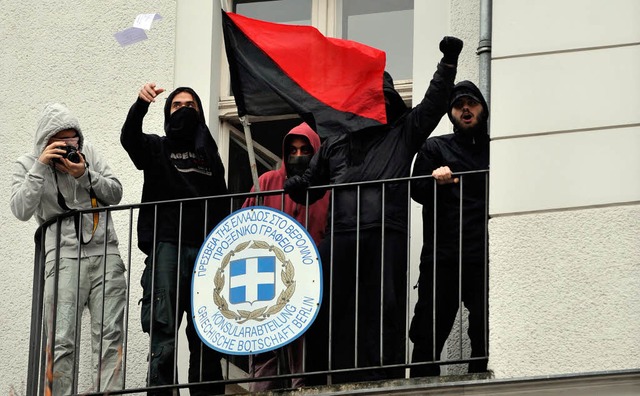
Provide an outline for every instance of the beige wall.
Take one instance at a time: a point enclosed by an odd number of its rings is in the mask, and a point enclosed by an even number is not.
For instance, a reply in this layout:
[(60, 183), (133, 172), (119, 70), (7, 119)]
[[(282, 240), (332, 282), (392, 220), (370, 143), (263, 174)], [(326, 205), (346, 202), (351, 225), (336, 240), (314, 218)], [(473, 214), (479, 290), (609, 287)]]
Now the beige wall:
[(490, 226), (490, 367), (498, 378), (521, 377), (640, 368), (638, 334), (640, 327), (640, 264), (639, 259), (640, 205), (615, 206), (509, 216), (492, 219)]
[(640, 298), (640, 114), (640, 26), (637, 22), (640, 3), (633, 0), (536, 0), (493, 0), (493, 31), (490, 211), (493, 217), (490, 223), (490, 367), (498, 378), (636, 368), (640, 366), (638, 335), (640, 316), (637, 309)]
[[(87, 138), (105, 153), (124, 186), (123, 204), (139, 203), (142, 174), (135, 170), (119, 142), (119, 134), (122, 123), (141, 86), (149, 80), (170, 91), (177, 86), (188, 85), (196, 89), (209, 111), (207, 119), (220, 147), (222, 157), (226, 158), (226, 142), (218, 136), (217, 103), (219, 94), (222, 44), (217, 2), (170, 1), (152, 0), (142, 4), (118, 0), (105, 3), (42, 0), (35, 6), (28, 2), (9, 0), (0, 2), (0, 66), (4, 94), (0, 98), (0, 131), (5, 142), (5, 162), (8, 170), (16, 157), (31, 150), (34, 130), (40, 110), (49, 101), (64, 101), (78, 116)], [(5, 205), (0, 205), (0, 263), (3, 275), (0, 279), (0, 323), (3, 329), (0, 345), (0, 394), (7, 394), (12, 387), (21, 395), (25, 387), (32, 286), (34, 220), (23, 224), (13, 217), (8, 207), (10, 176), (8, 171), (0, 175)], [(478, 0), (416, 1), (415, 9), (414, 72), (414, 92), (421, 98), (439, 59), (438, 42), (445, 35), (455, 35), (465, 40), (458, 79), (477, 79), (477, 62)], [(127, 227), (121, 226), (117, 229), (125, 262), (131, 258), (131, 295), (127, 387), (142, 386), (145, 379), (147, 338), (140, 332), (138, 319), (140, 292), (139, 283), (143, 257), (136, 248), (135, 233), (130, 253)], [(164, 19), (153, 24), (148, 40), (123, 48), (116, 43), (113, 34), (130, 26), (136, 14), (159, 12)], [(162, 98), (151, 107), (145, 121), (145, 131), (162, 133)], [(87, 338), (83, 336), (80, 391), (89, 390)], [(122, 212), (114, 214), (115, 223), (127, 224), (128, 213)], [(450, 125), (445, 118), (435, 134), (449, 133)], [(180, 366), (185, 367), (187, 352), (179, 352)], [(413, 250), (419, 252), (421, 238), (417, 235)], [(415, 214), (419, 219), (420, 207), (415, 205)], [(185, 378), (185, 369), (180, 369), (180, 377)]]
[[(640, 26), (636, 21), (640, 5), (634, 0), (494, 0), (492, 111), (491, 204), (490, 366), (499, 378), (640, 367), (637, 338), (639, 294), (640, 218), (639, 111), (638, 71), (640, 67)], [(0, 96), (0, 126), (7, 172), (0, 174), (4, 205), (0, 205), (0, 268), (0, 323), (3, 328), (0, 345), (0, 393), (24, 389), (31, 300), (34, 222), (21, 223), (12, 216), (8, 206), (11, 162), (32, 147), (33, 133), (39, 112), (47, 101), (64, 101), (77, 113), (88, 139), (109, 156), (109, 162), (124, 184), (124, 203), (139, 203), (142, 174), (134, 169), (119, 142), (119, 132), (126, 113), (143, 82), (154, 81), (169, 91), (179, 85), (193, 85), (209, 108), (208, 119), (215, 135), (219, 86), (220, 31), (216, 5), (200, 3), (153, 0), (141, 4), (120, 0), (103, 3), (42, 0), (36, 4), (12, 0), (0, 2), (0, 71), (4, 95)], [(466, 40), (457, 78), (477, 81), (478, 0), (428, 1), (415, 1), (414, 97), (421, 98), (440, 55), (436, 45), (443, 35), (455, 35)], [(147, 341), (138, 328), (139, 279), (143, 261), (133, 240), (128, 369), (128, 386), (143, 386)], [(115, 32), (129, 27), (137, 13), (159, 12), (164, 19), (155, 23), (146, 41), (121, 49), (112, 37)], [(147, 131), (161, 132), (162, 114), (160, 102), (152, 107), (144, 125)], [(123, 255), (128, 259), (128, 229), (119, 228)], [(413, 263), (422, 239), (416, 234), (413, 240)], [(447, 133), (450, 129), (446, 118), (435, 133)], [(80, 391), (89, 387), (85, 369)], [(413, 213), (419, 219), (420, 207), (414, 204)]]
[[(53, 101), (64, 101), (78, 117), (86, 137), (105, 155), (124, 188), (123, 204), (139, 202), (142, 174), (135, 169), (119, 142), (119, 133), (129, 107), (136, 99), (139, 88), (147, 81), (154, 81), (169, 90), (173, 88), (176, 1), (154, 0), (139, 2), (116, 0), (106, 2), (92, 1), (48, 0), (36, 1), (4, 0), (0, 4), (0, 71), (2, 90), (0, 97), (0, 132), (2, 139), (4, 172), (0, 172), (0, 222), (2, 229), (0, 233), (0, 348), (0, 394), (7, 395), (13, 386), (19, 395), (23, 395), (26, 380), (33, 269), (33, 237), (36, 227), (35, 221), (21, 222), (14, 218), (9, 209), (10, 178), (13, 161), (20, 155), (33, 150), (33, 135), (39, 114), (45, 103)], [(139, 279), (143, 263), (134, 243), (131, 277), (132, 289), (130, 308), (131, 317), (128, 384), (139, 386), (143, 385), (146, 368), (146, 339), (140, 332), (138, 300), (140, 296)], [(113, 34), (131, 26), (137, 13), (160, 13), (163, 20), (155, 22), (148, 34), (148, 40), (123, 48), (114, 39)], [(162, 102), (154, 105), (144, 125), (150, 131), (162, 132)], [(123, 256), (127, 250), (128, 229), (120, 227), (118, 231)], [(90, 385), (90, 380), (84, 374), (79, 389), (84, 392)], [(88, 364), (89, 355), (85, 352), (82, 356), (85, 368)], [(125, 224), (127, 215), (114, 221)]]

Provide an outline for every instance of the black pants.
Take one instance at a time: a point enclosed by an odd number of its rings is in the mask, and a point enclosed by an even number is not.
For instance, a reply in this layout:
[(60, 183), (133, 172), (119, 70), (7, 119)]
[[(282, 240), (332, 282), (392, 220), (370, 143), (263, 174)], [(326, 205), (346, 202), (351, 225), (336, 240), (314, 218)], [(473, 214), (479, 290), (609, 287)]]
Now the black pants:
[[(459, 297), (459, 263), (457, 257), (439, 259), (436, 266), (435, 285), (435, 305), (433, 295), (434, 286), (433, 261), (431, 255), (424, 255), (421, 259), (418, 292), (418, 299), (411, 324), (409, 335), (414, 344), (412, 362), (426, 362), (438, 360), (444, 345), (450, 333), (460, 306), (460, 302), (464, 303), (469, 312), (469, 324), (468, 333), (471, 344), (471, 357), (479, 357), (486, 356), (485, 340), (486, 336), (486, 304), (485, 297), (486, 275), (484, 259), (480, 258), (463, 260), (462, 269), (462, 291)], [(411, 368), (411, 377), (440, 375), (440, 366), (435, 364)], [(472, 361), (469, 365), (469, 372), (485, 372), (487, 367), (487, 359)], [(435, 310), (435, 335), (434, 332), (434, 308)]]
[[(143, 290), (141, 317), (143, 331), (150, 333), (151, 345), (148, 386), (174, 384), (174, 361), (176, 341), (176, 331), (180, 326), (183, 313), (187, 316), (186, 334), (190, 352), (188, 378), (189, 383), (193, 383), (223, 379), (220, 362), (222, 355), (203, 344), (198, 336), (193, 323), (190, 300), (191, 280), (194, 264), (199, 248), (181, 246), (180, 254), (179, 283), (178, 282), (178, 245), (160, 241), (155, 250), (155, 274), (153, 292), (151, 275), (153, 257), (149, 256), (145, 261), (146, 266), (141, 279)], [(199, 396), (224, 394), (224, 384), (189, 387), (191, 396)], [(161, 396), (174, 394), (170, 389), (148, 393), (150, 395)], [(151, 300), (154, 300), (154, 320), (152, 326), (150, 322)]]
[[(384, 236), (384, 260), (380, 260), (383, 245), (381, 228), (361, 230), (358, 246), (355, 232), (336, 232), (333, 237), (333, 264), (331, 264), (331, 237), (327, 236), (319, 246), (323, 269), (323, 301), (318, 317), (310, 329), (307, 338), (307, 372), (315, 371), (358, 368), (405, 363), (406, 299), (407, 237), (405, 233), (387, 230)], [(404, 369), (378, 369), (332, 375), (332, 383), (352, 382), (404, 377)], [(331, 350), (328, 345), (329, 325), (330, 294), (332, 294), (331, 319)], [(312, 384), (322, 384), (327, 377), (319, 376), (308, 380)], [(356, 275), (356, 251), (358, 247), (359, 252), (358, 271)], [(381, 302), (381, 288), (385, 296)], [(331, 351), (331, 361), (329, 365), (329, 351)], [(383, 342), (380, 346), (381, 330)], [(356, 284), (358, 289), (356, 302)]]

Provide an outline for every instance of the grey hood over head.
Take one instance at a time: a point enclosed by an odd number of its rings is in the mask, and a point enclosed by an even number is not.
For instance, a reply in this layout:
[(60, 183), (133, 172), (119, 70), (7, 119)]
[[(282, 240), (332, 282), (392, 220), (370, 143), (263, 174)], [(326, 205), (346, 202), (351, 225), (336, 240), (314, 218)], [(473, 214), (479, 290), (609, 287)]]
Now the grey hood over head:
[(42, 112), (37, 126), (35, 138), (34, 150), (33, 154), (38, 158), (47, 145), (49, 139), (59, 132), (68, 129), (73, 129), (77, 131), (79, 139), (79, 144), (78, 149), (82, 151), (84, 140), (83, 134), (79, 124), (78, 118), (63, 104), (59, 103), (51, 103), (46, 105)]
[[(10, 203), (11, 211), (18, 220), (26, 221), (32, 218), (40, 225), (71, 210), (88, 209), (92, 207), (90, 190), (93, 189), (99, 207), (118, 204), (122, 197), (122, 186), (105, 159), (91, 144), (84, 139), (78, 120), (65, 105), (58, 103), (46, 104), (41, 114), (36, 129), (33, 150), (17, 159), (13, 166)], [(49, 163), (40, 162), (39, 158), (51, 137), (61, 131), (71, 129), (78, 131), (78, 148), (84, 155), (87, 166), (83, 175), (76, 177), (57, 170)], [(93, 232), (93, 214), (87, 213), (83, 214), (82, 231), (86, 244), (82, 244), (80, 251), (82, 257), (119, 253), (115, 228), (109, 212), (101, 212), (97, 226)], [(48, 227), (43, 248), (47, 261), (52, 260), (58, 251), (61, 258), (77, 258), (79, 253), (78, 242), (78, 234), (73, 215), (61, 219), (60, 226), (55, 222)], [(58, 231), (60, 235), (59, 246), (56, 240)], [(61, 206), (62, 199), (67, 209)]]

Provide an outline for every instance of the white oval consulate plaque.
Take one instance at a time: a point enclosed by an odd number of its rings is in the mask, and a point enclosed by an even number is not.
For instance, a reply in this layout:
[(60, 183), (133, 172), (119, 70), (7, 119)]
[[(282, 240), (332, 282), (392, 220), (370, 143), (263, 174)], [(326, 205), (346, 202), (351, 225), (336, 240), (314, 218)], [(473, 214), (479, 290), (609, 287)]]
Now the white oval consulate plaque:
[(269, 207), (255, 206), (238, 210), (227, 217), (214, 228), (201, 247), (194, 266), (192, 285), (192, 313), (196, 330), (203, 342), (210, 347), (223, 353), (241, 355), (260, 353), (275, 349), (292, 342), (307, 330), (317, 315), (322, 297), (322, 271), (318, 252), (313, 240), (303, 226), (287, 214)]

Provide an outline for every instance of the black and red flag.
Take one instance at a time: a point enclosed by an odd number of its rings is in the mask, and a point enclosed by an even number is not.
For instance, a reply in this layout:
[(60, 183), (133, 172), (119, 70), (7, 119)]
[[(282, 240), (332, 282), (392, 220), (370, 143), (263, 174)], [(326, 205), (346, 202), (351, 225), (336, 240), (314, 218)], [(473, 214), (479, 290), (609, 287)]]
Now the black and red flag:
[(272, 23), (222, 11), (224, 38), (231, 76), (231, 83), (239, 115), (272, 116), (298, 113), (322, 138), (338, 133), (350, 132), (387, 123), (383, 90), (383, 75), (385, 64), (385, 52), (353, 41), (326, 37), (313, 27)]

